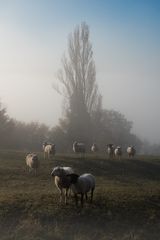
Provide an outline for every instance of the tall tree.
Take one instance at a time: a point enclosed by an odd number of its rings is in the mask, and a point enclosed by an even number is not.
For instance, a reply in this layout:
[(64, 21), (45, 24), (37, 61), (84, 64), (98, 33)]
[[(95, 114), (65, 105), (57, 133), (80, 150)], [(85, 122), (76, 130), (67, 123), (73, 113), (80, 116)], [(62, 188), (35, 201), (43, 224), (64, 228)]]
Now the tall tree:
[(62, 69), (58, 73), (58, 80), (60, 81), (62, 88), (61, 90), (57, 89), (65, 98), (66, 108), (66, 115), (69, 120), (68, 130), (70, 134), (70, 138), (74, 138), (78, 135), (82, 140), (89, 136), (88, 131), (91, 130), (91, 115), (96, 109), (100, 107), (101, 97), (98, 91), (98, 87), (96, 83), (96, 75), (95, 64), (93, 58), (92, 44), (90, 43), (89, 36), (89, 28), (86, 23), (82, 23), (81, 25), (76, 27), (73, 33), (70, 34), (68, 41), (68, 56), (64, 55), (62, 59)]
[(123, 115), (115, 111), (110, 111), (102, 109), (101, 102), (102, 99), (99, 93), (96, 81), (96, 71), (93, 56), (92, 45), (89, 38), (89, 26), (85, 23), (80, 24), (82, 25), (77, 26), (73, 32), (69, 35), (68, 44), (68, 50), (67, 55), (64, 55), (62, 59), (62, 67), (58, 73), (58, 78), (61, 88), (56, 88), (57, 91), (64, 96), (65, 104), (65, 118), (59, 121), (59, 127), (52, 129), (52, 138), (56, 137), (61, 142), (63, 142), (63, 146), (71, 145), (74, 140), (83, 141), (89, 145), (94, 142), (98, 143), (104, 150), (107, 143), (113, 143), (125, 147), (128, 143), (132, 144), (136, 143), (137, 145), (141, 142), (131, 133), (132, 123), (126, 119)]

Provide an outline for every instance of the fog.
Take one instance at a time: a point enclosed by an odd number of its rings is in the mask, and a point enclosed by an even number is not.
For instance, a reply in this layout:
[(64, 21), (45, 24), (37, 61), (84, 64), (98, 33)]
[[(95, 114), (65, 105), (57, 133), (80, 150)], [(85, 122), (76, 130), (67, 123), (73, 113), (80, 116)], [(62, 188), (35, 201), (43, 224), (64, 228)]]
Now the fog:
[(69, 33), (73, 31), (76, 25), (84, 21), (89, 24), (90, 30), (90, 39), (93, 45), (93, 52), (96, 66), (97, 78), (97, 82), (100, 91), (103, 97), (103, 107), (109, 109), (113, 109), (120, 112), (125, 115), (127, 119), (133, 121), (133, 132), (143, 139), (145, 138), (151, 142), (160, 143), (160, 112), (158, 106), (160, 99), (159, 88), (160, 90), (160, 82), (159, 78), (160, 74), (160, 48), (159, 44), (160, 40), (160, 18), (158, 11), (160, 4), (155, 1), (121, 1), (121, 5), (116, 1), (107, 1), (107, 3), (99, 3), (93, 0), (91, 5), (83, 1), (69, 1), (68, 6), (66, 1), (38, 1), (30, 1), (8, 1), (0, 2), (0, 100), (7, 109), (8, 115), (18, 120), (27, 122), (36, 121), (52, 126), (58, 124), (58, 120), (62, 115), (62, 98), (53, 88), (53, 84), (57, 84), (56, 74), (61, 65), (61, 58), (67, 50), (67, 40)]

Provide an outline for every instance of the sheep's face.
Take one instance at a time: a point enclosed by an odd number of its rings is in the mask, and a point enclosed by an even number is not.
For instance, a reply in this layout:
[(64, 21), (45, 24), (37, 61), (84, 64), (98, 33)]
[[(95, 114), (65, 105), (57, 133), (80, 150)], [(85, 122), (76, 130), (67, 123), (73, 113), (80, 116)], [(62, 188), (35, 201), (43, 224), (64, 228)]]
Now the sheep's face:
[(70, 174), (66, 175), (71, 178), (70, 179), (71, 184), (73, 184), (77, 183), (79, 176), (79, 175), (72, 173), (74, 174)]
[(37, 155), (32, 155), (33, 162), (34, 160), (35, 162), (38, 158)]

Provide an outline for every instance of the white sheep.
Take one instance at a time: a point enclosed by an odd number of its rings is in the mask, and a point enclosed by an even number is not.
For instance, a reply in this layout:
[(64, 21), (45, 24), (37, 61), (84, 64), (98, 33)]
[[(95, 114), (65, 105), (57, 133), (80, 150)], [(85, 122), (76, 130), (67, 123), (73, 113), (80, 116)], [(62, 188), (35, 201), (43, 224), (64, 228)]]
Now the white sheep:
[(39, 162), (37, 154), (33, 153), (29, 153), (28, 155), (27, 153), (26, 160), (26, 164), (29, 170), (30, 172), (30, 170), (34, 170), (36, 176), (37, 174), (37, 170), (39, 166)]
[(117, 146), (114, 151), (115, 156), (119, 158), (120, 161), (122, 154), (122, 148), (119, 146)]
[(107, 144), (107, 153), (110, 159), (111, 157), (111, 160), (114, 156), (114, 149), (115, 151), (113, 144)]
[(136, 153), (136, 151), (134, 147), (133, 146), (129, 146), (127, 149), (127, 153), (129, 157), (134, 157), (134, 156)]
[(96, 152), (98, 151), (98, 147), (96, 143), (93, 143), (92, 147), (91, 145), (91, 152), (95, 153)]
[(71, 180), (69, 176), (67, 175), (70, 174), (74, 173), (74, 170), (70, 167), (62, 167), (58, 166), (54, 168), (53, 169), (51, 173), (52, 174), (50, 175), (55, 177), (55, 184), (60, 193), (60, 202), (62, 202), (63, 194), (64, 196), (63, 189), (65, 189), (65, 204), (67, 204), (68, 192), (69, 189), (71, 185)]
[(90, 202), (92, 202), (93, 198), (93, 194), (95, 187), (95, 178), (92, 174), (88, 173), (87, 173), (80, 175), (80, 176), (76, 174), (70, 174), (68, 175), (72, 178), (70, 180), (72, 185), (71, 186), (72, 192), (73, 192), (75, 196), (75, 202), (77, 207), (78, 205), (78, 194), (82, 195), (81, 196), (81, 205), (83, 208), (83, 202), (84, 194), (86, 197), (86, 201), (87, 199), (87, 193), (90, 192), (91, 192), (91, 197)]
[(83, 143), (78, 143), (76, 140), (73, 144), (73, 151), (76, 153), (80, 153), (84, 154), (85, 152), (85, 144)]
[(47, 159), (49, 160), (50, 159), (50, 155), (55, 155), (56, 151), (56, 147), (55, 144), (49, 144), (45, 142), (46, 143), (43, 143), (44, 158), (45, 160), (47, 155)]

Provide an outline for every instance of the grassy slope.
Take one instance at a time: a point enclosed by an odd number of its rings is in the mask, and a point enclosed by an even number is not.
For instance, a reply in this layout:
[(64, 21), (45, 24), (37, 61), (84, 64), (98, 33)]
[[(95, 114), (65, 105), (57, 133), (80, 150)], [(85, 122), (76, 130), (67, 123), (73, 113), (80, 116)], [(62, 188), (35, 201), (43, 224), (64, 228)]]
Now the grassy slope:
[[(40, 157), (41, 167), (37, 177), (32, 174), (27, 172), (24, 160), (25, 156), (24, 152), (0, 151), (0, 223), (1, 240), (18, 239), (24, 240), (37, 239), (67, 239), (71, 240), (102, 239), (116, 239), (120, 240), (131, 239), (149, 239), (156, 240), (160, 239), (160, 225), (159, 221), (160, 213), (160, 158), (152, 157), (142, 157), (131, 160), (124, 159), (120, 161), (116, 160), (109, 160), (102, 156), (93, 156), (89, 155), (84, 159), (73, 155), (67, 156), (57, 155), (53, 161), (44, 161), (40, 153)], [(97, 184), (94, 197), (94, 203), (91, 205), (86, 203), (84, 209), (79, 208), (75, 208), (73, 199), (70, 199), (69, 205), (59, 204), (59, 195), (50, 174), (52, 167), (57, 165), (68, 166), (74, 167), (79, 174), (86, 172), (90, 172), (95, 175)]]

